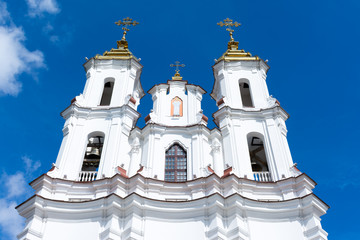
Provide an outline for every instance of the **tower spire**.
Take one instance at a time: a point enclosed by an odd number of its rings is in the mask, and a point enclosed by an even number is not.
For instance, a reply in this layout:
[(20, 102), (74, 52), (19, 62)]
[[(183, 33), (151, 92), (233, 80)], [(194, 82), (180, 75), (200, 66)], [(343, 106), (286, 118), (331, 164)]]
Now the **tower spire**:
[(123, 31), (123, 35), (122, 39), (117, 41), (117, 49), (113, 49), (113, 48), (109, 51), (105, 51), (103, 55), (97, 55), (96, 54), (95, 59), (124, 59), (122, 60), (129, 59), (133, 58), (137, 60), (139, 60), (129, 51), (128, 47), (128, 43), (126, 39), (126, 34), (127, 34), (129, 30), (129, 26), (135, 26), (139, 24), (140, 23), (136, 21), (129, 17), (125, 17), (127, 18), (123, 18), (123, 20), (118, 20), (118, 21), (114, 23), (119, 26), (123, 26), (122, 28), (124, 32)]
[(238, 27), (242, 25), (236, 21), (235, 22), (231, 19), (227, 18), (216, 24), (220, 26), (220, 27), (227, 26), (226, 31), (228, 31), (230, 36), (230, 40), (228, 43), (228, 48), (226, 52), (218, 59), (217, 58), (216, 62), (220, 62), (222, 60), (228, 61), (249, 60), (259, 60), (259, 57), (255, 56), (252, 56), (249, 52), (245, 52), (243, 49), (239, 50), (238, 48), (239, 42), (235, 41), (233, 37), (233, 35), (234, 29), (231, 27)]

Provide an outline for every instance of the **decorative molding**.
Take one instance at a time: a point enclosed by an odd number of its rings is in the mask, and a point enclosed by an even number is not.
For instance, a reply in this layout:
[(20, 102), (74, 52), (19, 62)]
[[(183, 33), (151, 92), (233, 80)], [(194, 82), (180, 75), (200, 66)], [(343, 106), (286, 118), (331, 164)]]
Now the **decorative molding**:
[[(43, 187), (42, 196), (46, 197), (50, 197), (56, 200), (61, 200), (68, 201), (68, 199), (92, 196), (93, 199), (103, 196), (101, 193), (105, 192), (109, 194), (113, 193), (121, 196), (125, 196), (135, 192), (145, 197), (149, 196), (143, 190), (147, 188), (153, 192), (152, 199), (164, 200), (166, 196), (172, 195), (175, 191), (179, 196), (180, 192), (176, 189), (183, 189), (181, 196), (187, 199), (195, 199), (205, 197), (211, 188), (213, 192), (217, 192), (224, 197), (236, 192), (234, 189), (243, 189), (247, 198), (256, 200), (263, 199), (278, 201), (289, 200), (297, 196), (301, 197), (311, 193), (316, 184), (313, 180), (303, 173), (297, 176), (284, 179), (274, 182), (260, 182), (248, 179), (238, 177), (231, 173), (232, 168), (229, 166), (224, 172), (225, 176), (221, 177), (213, 174), (206, 177), (202, 177), (186, 182), (170, 183), (157, 179), (147, 178), (139, 174), (134, 175), (129, 178), (117, 174), (110, 178), (99, 179), (91, 182), (80, 182), (55, 178), (47, 175), (43, 175), (29, 184), (37, 191)], [(206, 186), (203, 193), (199, 195), (194, 195), (191, 193)], [(294, 195), (283, 194), (289, 191), (294, 193)], [(268, 189), (272, 189), (271, 193)]]

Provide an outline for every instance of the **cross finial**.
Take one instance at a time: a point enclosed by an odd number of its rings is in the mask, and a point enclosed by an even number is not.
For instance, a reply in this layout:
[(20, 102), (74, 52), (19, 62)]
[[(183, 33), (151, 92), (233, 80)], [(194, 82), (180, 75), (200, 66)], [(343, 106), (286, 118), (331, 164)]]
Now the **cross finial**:
[(180, 71), (179, 67), (185, 67), (185, 64), (180, 64), (180, 62), (179, 61), (175, 61), (175, 64), (170, 64), (170, 67), (176, 67), (175, 71), (176, 71), (175, 77), (176, 76), (180, 76), (179, 71)]
[(123, 26), (122, 28), (124, 31), (122, 39), (122, 41), (125, 41), (126, 39), (125, 37), (127, 33), (127, 31), (129, 31), (128, 25), (129, 26), (135, 26), (139, 24), (139, 22), (135, 21), (134, 22), (132, 18), (126, 17), (128, 18), (123, 18), (122, 22), (121, 20), (120, 20), (114, 23), (119, 26)]
[(230, 27), (239, 27), (241, 24), (235, 21), (234, 23), (233, 20), (228, 18), (227, 18), (222, 21), (216, 24), (218, 25), (222, 27), (222, 26), (226, 26), (228, 28), (225, 30), (229, 31), (230, 37), (230, 41), (233, 42), (234, 42), (233, 34), (234, 30)]

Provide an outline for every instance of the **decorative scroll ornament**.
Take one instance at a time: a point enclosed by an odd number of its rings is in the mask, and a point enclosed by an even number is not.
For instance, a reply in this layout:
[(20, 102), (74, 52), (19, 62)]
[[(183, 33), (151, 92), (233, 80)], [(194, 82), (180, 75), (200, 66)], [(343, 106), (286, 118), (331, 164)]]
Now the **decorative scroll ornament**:
[(180, 71), (179, 67), (185, 67), (185, 64), (180, 64), (180, 62), (179, 61), (175, 61), (175, 64), (170, 64), (170, 67), (175, 67), (176, 74), (175, 72), (175, 75), (171, 78), (174, 80), (182, 80), (182, 78), (179, 72)]
[(218, 140), (214, 140), (211, 146), (211, 148), (213, 153), (217, 153), (220, 152), (221, 148), (220, 142)]
[(140, 142), (138, 137), (136, 137), (133, 141), (133, 143), (131, 145), (131, 153), (135, 153), (135, 154), (139, 152), (140, 148), (141, 147)]

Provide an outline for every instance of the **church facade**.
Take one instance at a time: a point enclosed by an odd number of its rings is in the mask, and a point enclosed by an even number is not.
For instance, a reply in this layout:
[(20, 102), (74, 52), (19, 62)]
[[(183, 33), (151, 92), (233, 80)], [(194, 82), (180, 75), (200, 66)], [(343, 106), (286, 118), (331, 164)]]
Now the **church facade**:
[(30, 183), (36, 194), (17, 207), (18, 213), (26, 219), (25, 229), (18, 235), (18, 239), (36, 240), (79, 239), (100, 240), (130, 239), (143, 240), (164, 239), (261, 240), (265, 239), (282, 240), (323, 240), (328, 238), (321, 225), (321, 216), (326, 213), (328, 206), (312, 192), (316, 184), (309, 176), (298, 170), (293, 162), (287, 140), (287, 130), (285, 122), (289, 116), (276, 99), (269, 95), (266, 80), (269, 67), (265, 61), (238, 48), (238, 43), (231, 37), (227, 51), (214, 63), (213, 70), (215, 79), (211, 95), (219, 108), (213, 115), (217, 128), (211, 129), (207, 128), (208, 117), (203, 114), (201, 100), (206, 90), (183, 79), (178, 70), (171, 80), (153, 86), (148, 92), (152, 96), (153, 108), (145, 118), (146, 125), (141, 129), (135, 125), (140, 115), (137, 111), (141, 99), (145, 94), (140, 81), (142, 66), (137, 58), (130, 52), (124, 35), (123, 39), (117, 42), (117, 48), (91, 58), (84, 65), (87, 79), (83, 93), (73, 99), (70, 106), (61, 113), (65, 120), (63, 139), (56, 162), (50, 170)]

